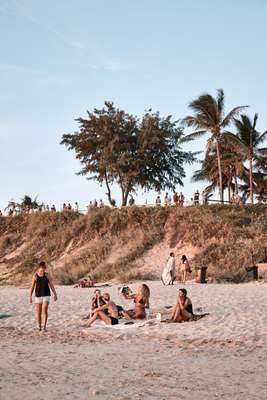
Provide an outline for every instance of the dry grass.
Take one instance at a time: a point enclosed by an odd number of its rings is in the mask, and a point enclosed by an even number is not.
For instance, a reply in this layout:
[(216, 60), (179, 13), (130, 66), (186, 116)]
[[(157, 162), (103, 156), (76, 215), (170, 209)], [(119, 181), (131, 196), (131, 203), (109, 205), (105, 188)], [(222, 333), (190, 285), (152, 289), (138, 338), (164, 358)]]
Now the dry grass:
[[(71, 284), (83, 277), (89, 275), (98, 281), (114, 279), (124, 281), (136, 279), (154, 279), (159, 276), (153, 271), (142, 272), (136, 261), (156, 244), (167, 238), (171, 247), (190, 244), (196, 247), (198, 251), (193, 261), (193, 266), (205, 265), (209, 267), (209, 275), (219, 280), (240, 281), (246, 280), (245, 267), (251, 265), (251, 252), (255, 253), (255, 262), (262, 257), (261, 249), (267, 241), (267, 207), (258, 205), (246, 207), (232, 207), (213, 205), (207, 207), (173, 208), (162, 208), (130, 207), (122, 209), (102, 209), (92, 210), (89, 215), (80, 215), (74, 212), (58, 213), (39, 213), (14, 217), (0, 218), (0, 261), (17, 267), (16, 271), (27, 279), (36, 267), (37, 262), (43, 259), (50, 263), (56, 281), (63, 284)], [(5, 258), (19, 247), (23, 242), (27, 245), (10, 260)]]

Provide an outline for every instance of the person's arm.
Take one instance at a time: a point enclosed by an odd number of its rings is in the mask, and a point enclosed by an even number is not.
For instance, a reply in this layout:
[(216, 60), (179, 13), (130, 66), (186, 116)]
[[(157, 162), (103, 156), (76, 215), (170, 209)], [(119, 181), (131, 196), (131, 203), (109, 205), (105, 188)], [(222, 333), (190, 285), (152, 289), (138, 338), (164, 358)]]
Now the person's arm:
[(132, 300), (130, 299), (135, 299), (136, 295), (137, 294), (128, 294), (122, 293), (122, 295), (123, 295), (125, 299)]
[(36, 279), (35, 274), (32, 278), (32, 281), (30, 291), (30, 295), (29, 297), (30, 301), (30, 305), (32, 302), (32, 296), (36, 283)]
[(179, 302), (180, 306), (181, 310), (182, 310), (186, 309), (189, 303), (189, 301), (186, 297), (185, 303), (183, 305), (179, 299)]
[(107, 303), (103, 305), (98, 307), (93, 310), (93, 313), (100, 311), (102, 311), (108, 309), (108, 303)]
[(54, 286), (52, 280), (51, 276), (48, 274), (48, 277), (49, 285), (54, 295), (54, 301), (57, 301), (57, 294)]
[(171, 319), (173, 319), (176, 313), (177, 309), (178, 306), (179, 308), (179, 299), (176, 304), (173, 308), (172, 315), (171, 314)]

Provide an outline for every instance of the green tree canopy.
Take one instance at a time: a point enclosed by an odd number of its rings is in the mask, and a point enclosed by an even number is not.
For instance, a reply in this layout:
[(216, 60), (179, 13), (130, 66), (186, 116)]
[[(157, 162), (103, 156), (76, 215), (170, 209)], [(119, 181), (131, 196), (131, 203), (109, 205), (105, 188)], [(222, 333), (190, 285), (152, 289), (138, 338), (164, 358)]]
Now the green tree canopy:
[(183, 133), (171, 116), (161, 117), (159, 113), (154, 113), (150, 110), (146, 112), (141, 119), (116, 108), (112, 102), (105, 102), (103, 109), (95, 109), (91, 112), (87, 111), (87, 118), (78, 118), (79, 130), (73, 133), (63, 135), (61, 143), (67, 146), (69, 150), (74, 150), (82, 165), (82, 170), (77, 174), (88, 175), (88, 179), (93, 179), (106, 186), (109, 201), (112, 205), (111, 185), (115, 183), (119, 185), (121, 191), (122, 205), (126, 205), (129, 193), (135, 191), (138, 187), (144, 190), (153, 189), (157, 191), (167, 189), (174, 189), (177, 184), (182, 185), (182, 180), (185, 176), (184, 163), (195, 161), (194, 153), (182, 151), (181, 144)]

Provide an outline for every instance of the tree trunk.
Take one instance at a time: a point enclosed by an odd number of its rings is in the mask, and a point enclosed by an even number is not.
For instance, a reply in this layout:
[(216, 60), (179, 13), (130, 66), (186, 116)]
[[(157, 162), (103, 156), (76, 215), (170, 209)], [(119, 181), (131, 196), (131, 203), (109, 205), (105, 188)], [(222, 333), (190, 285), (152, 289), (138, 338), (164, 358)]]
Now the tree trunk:
[(106, 195), (107, 194), (110, 205), (113, 205), (113, 201), (110, 188), (107, 177), (107, 173), (105, 171), (105, 182), (107, 190), (107, 191)]
[(254, 203), (253, 188), (253, 166), (252, 157), (250, 157), (249, 163), (249, 167), (250, 183), (250, 199), (252, 205)]
[(217, 159), (218, 165), (219, 181), (220, 199), (220, 200), (223, 205), (224, 201), (223, 190), (222, 173), (221, 164), (221, 159), (219, 145), (218, 141), (216, 138), (216, 143)]
[(229, 173), (228, 179), (228, 183), (227, 181), (228, 187), (228, 202), (231, 203), (231, 176)]
[(234, 170), (234, 175), (235, 189), (235, 194), (238, 194), (238, 189), (237, 180), (236, 167)]
[(131, 191), (127, 188), (128, 189), (125, 189), (121, 187), (122, 195), (122, 206), (127, 206), (128, 197), (130, 192)]

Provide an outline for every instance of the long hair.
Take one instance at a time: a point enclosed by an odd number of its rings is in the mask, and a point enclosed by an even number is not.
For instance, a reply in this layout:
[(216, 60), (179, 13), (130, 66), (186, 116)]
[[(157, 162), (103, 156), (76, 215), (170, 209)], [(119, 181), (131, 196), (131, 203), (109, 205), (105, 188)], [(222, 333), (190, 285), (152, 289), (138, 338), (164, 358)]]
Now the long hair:
[(145, 306), (147, 308), (149, 308), (150, 289), (149, 288), (146, 284), (142, 284), (139, 289), (139, 292), (142, 296), (144, 300)]

